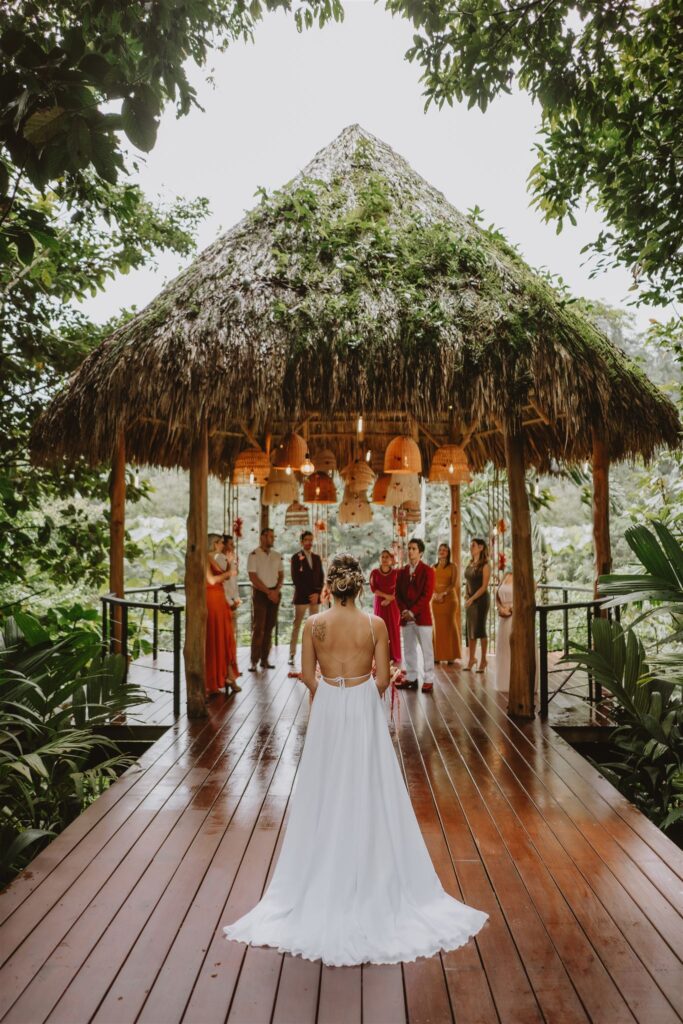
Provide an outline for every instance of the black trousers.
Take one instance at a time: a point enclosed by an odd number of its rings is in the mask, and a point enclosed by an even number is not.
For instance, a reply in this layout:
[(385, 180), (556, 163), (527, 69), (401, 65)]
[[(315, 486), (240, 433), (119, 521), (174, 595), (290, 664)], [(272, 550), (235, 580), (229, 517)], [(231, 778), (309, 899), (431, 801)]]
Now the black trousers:
[(251, 663), (255, 665), (258, 661), (263, 665), (267, 664), (272, 642), (272, 633), (276, 623), (279, 603), (274, 603), (261, 591), (253, 589), (252, 593), (253, 599), (253, 616), (251, 650)]

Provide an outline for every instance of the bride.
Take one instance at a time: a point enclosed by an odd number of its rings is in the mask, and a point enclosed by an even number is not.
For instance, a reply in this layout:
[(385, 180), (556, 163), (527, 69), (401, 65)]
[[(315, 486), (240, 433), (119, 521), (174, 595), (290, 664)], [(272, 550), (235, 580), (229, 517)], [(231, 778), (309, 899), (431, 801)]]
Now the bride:
[[(334, 607), (307, 620), (303, 636), (302, 676), (312, 702), (308, 728), (290, 808), (290, 816), (276, 868), (263, 898), (250, 912), (223, 930), (229, 939), (266, 946), (334, 966), (409, 961), (459, 947), (480, 930), (488, 915), (457, 901), (444, 891), (433, 868), (395, 754), (380, 696), (390, 684), (388, 632), (382, 618), (359, 611), (355, 603), (364, 579), (358, 559), (343, 552), (330, 560), (327, 581)], [(322, 674), (316, 679), (316, 662)]]

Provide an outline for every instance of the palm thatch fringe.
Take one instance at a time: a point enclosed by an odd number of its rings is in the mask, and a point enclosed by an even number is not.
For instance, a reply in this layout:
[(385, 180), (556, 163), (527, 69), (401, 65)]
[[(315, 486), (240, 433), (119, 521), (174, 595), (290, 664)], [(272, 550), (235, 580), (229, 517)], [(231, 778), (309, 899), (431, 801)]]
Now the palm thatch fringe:
[(150, 304), (92, 352), (36, 423), (32, 439), (33, 458), (41, 463), (84, 456), (92, 465), (109, 461), (122, 429), (130, 463), (187, 467), (192, 440), (204, 415), (209, 423), (209, 471), (225, 478), (248, 438), (280, 437), (308, 419), (309, 446), (333, 449), (339, 466), (357, 455), (355, 415), (365, 414), (364, 448), (383, 449), (392, 434), (421, 423), (420, 442), (427, 465), (435, 446), (469, 435), (467, 457), (474, 470), (489, 461), (504, 466), (503, 423), (523, 421), (526, 463), (546, 471), (554, 460), (571, 464), (591, 458), (593, 427), (604, 437), (611, 460), (653, 455), (659, 447), (678, 445), (681, 426), (674, 405), (590, 321), (563, 299), (497, 234), (485, 231), (455, 209), (387, 145), (353, 125), (317, 155), (301, 174), (209, 247)]

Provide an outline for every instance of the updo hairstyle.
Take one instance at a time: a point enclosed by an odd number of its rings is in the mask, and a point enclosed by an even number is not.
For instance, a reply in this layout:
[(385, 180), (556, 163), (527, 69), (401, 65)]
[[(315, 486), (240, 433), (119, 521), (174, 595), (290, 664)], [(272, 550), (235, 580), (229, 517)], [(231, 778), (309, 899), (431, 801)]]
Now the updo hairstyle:
[(364, 579), (363, 571), (357, 558), (348, 552), (340, 552), (330, 559), (327, 572), (327, 585), (332, 595), (340, 599), (342, 605), (346, 604), (347, 598), (355, 599), (362, 590)]

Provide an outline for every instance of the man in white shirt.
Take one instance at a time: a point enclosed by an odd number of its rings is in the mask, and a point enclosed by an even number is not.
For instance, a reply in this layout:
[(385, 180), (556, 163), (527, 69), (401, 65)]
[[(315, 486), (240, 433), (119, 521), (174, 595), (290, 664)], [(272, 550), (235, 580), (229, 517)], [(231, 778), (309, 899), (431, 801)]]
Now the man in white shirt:
[(252, 584), (253, 616), (250, 671), (257, 671), (258, 662), (263, 669), (276, 667), (268, 661), (271, 647), (273, 629), (275, 625), (284, 577), (282, 557), (274, 548), (274, 531), (268, 527), (261, 531), (259, 547), (249, 554), (247, 565), (248, 576)]

